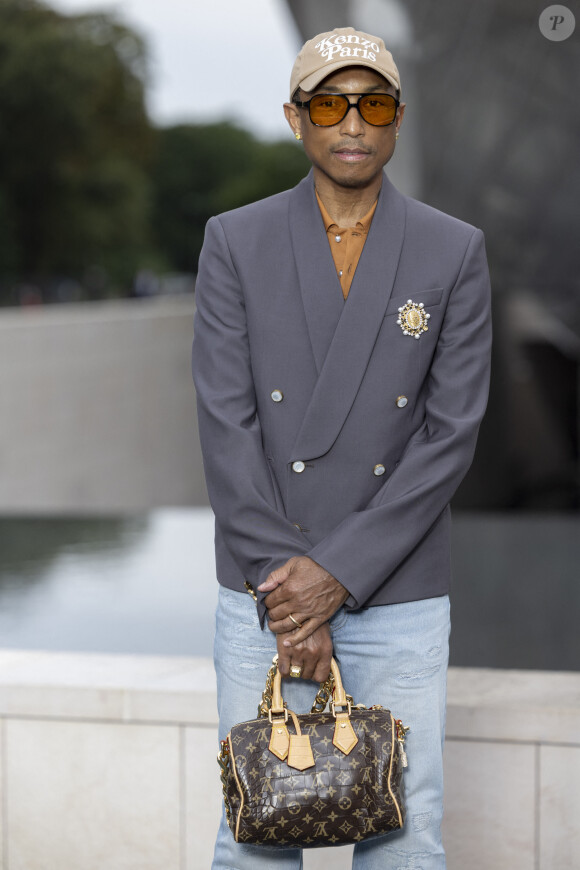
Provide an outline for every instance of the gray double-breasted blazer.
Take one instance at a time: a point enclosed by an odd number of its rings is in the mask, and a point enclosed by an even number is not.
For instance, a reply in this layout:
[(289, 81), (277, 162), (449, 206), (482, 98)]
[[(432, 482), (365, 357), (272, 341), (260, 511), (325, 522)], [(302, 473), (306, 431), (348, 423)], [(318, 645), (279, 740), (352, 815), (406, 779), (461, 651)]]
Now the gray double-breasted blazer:
[[(245, 579), (255, 588), (291, 556), (306, 554), (334, 575), (351, 593), (346, 605), (352, 608), (414, 600), (447, 594), (450, 580), (450, 500), (470, 464), (487, 399), (491, 334), (489, 279), (482, 231), (400, 194), (385, 176), (374, 217), (346, 302), (341, 291), (310, 173), (296, 188), (209, 220), (196, 283), (193, 358), (200, 434), (208, 490), (216, 521), (215, 539), (218, 582), (243, 592)], [(418, 339), (404, 333), (397, 310), (410, 300), (429, 314), (428, 329)]]

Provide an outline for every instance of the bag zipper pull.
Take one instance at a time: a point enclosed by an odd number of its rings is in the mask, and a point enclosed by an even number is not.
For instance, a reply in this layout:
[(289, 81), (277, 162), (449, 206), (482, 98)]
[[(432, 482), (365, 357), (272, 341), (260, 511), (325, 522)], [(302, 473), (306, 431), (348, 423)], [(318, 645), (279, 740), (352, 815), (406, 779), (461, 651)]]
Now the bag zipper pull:
[(407, 732), (410, 730), (409, 727), (405, 727), (402, 722), (402, 720), (395, 720), (397, 735), (397, 739), (399, 743), (401, 759), (403, 768), (408, 768), (408, 760), (405, 748), (405, 740)]

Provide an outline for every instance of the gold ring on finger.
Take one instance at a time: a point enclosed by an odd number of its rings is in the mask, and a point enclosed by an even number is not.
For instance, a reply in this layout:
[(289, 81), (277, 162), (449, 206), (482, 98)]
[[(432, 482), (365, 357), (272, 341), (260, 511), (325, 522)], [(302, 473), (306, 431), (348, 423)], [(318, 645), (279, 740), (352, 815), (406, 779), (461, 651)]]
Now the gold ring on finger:
[(288, 614), (290, 620), (294, 623), (295, 626), (299, 628), (303, 627), (303, 623), (301, 623), (295, 619), (291, 613)]
[(302, 666), (294, 665), (293, 664), (290, 668), (289, 673), (290, 677), (295, 678), (300, 678), (302, 675), (303, 670)]

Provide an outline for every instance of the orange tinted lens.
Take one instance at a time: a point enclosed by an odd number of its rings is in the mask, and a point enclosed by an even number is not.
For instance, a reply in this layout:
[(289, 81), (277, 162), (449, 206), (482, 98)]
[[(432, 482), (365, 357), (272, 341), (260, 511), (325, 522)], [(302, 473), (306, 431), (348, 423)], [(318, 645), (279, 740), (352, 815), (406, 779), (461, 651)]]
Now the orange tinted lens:
[(375, 94), (363, 97), (359, 104), (361, 113), (364, 120), (373, 125), (380, 126), (389, 124), (394, 121), (396, 114), (396, 101), (389, 95)]
[(322, 126), (330, 126), (339, 123), (343, 118), (348, 107), (348, 101), (346, 97), (338, 95), (319, 95), (312, 98), (310, 102), (310, 116), (313, 123)]

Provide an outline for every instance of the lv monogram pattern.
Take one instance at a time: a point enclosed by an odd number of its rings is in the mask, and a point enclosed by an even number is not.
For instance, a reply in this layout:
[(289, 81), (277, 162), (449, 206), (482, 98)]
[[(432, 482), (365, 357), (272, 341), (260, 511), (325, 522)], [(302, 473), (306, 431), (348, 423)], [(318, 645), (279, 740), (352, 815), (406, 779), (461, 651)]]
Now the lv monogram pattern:
[(272, 726), (266, 718), (235, 725), (228, 737), (230, 760), (227, 773), (226, 798), (230, 808), (229, 823), (236, 841), (284, 847), (313, 847), (357, 842), (402, 828), (404, 821), (402, 763), (396, 728), (390, 711), (382, 709), (358, 710), (354, 707), (349, 717), (359, 742), (347, 756), (332, 744), (336, 720), (330, 712), (298, 715), (302, 734), (309, 736), (316, 766), (302, 771), (291, 768), (268, 750)]

